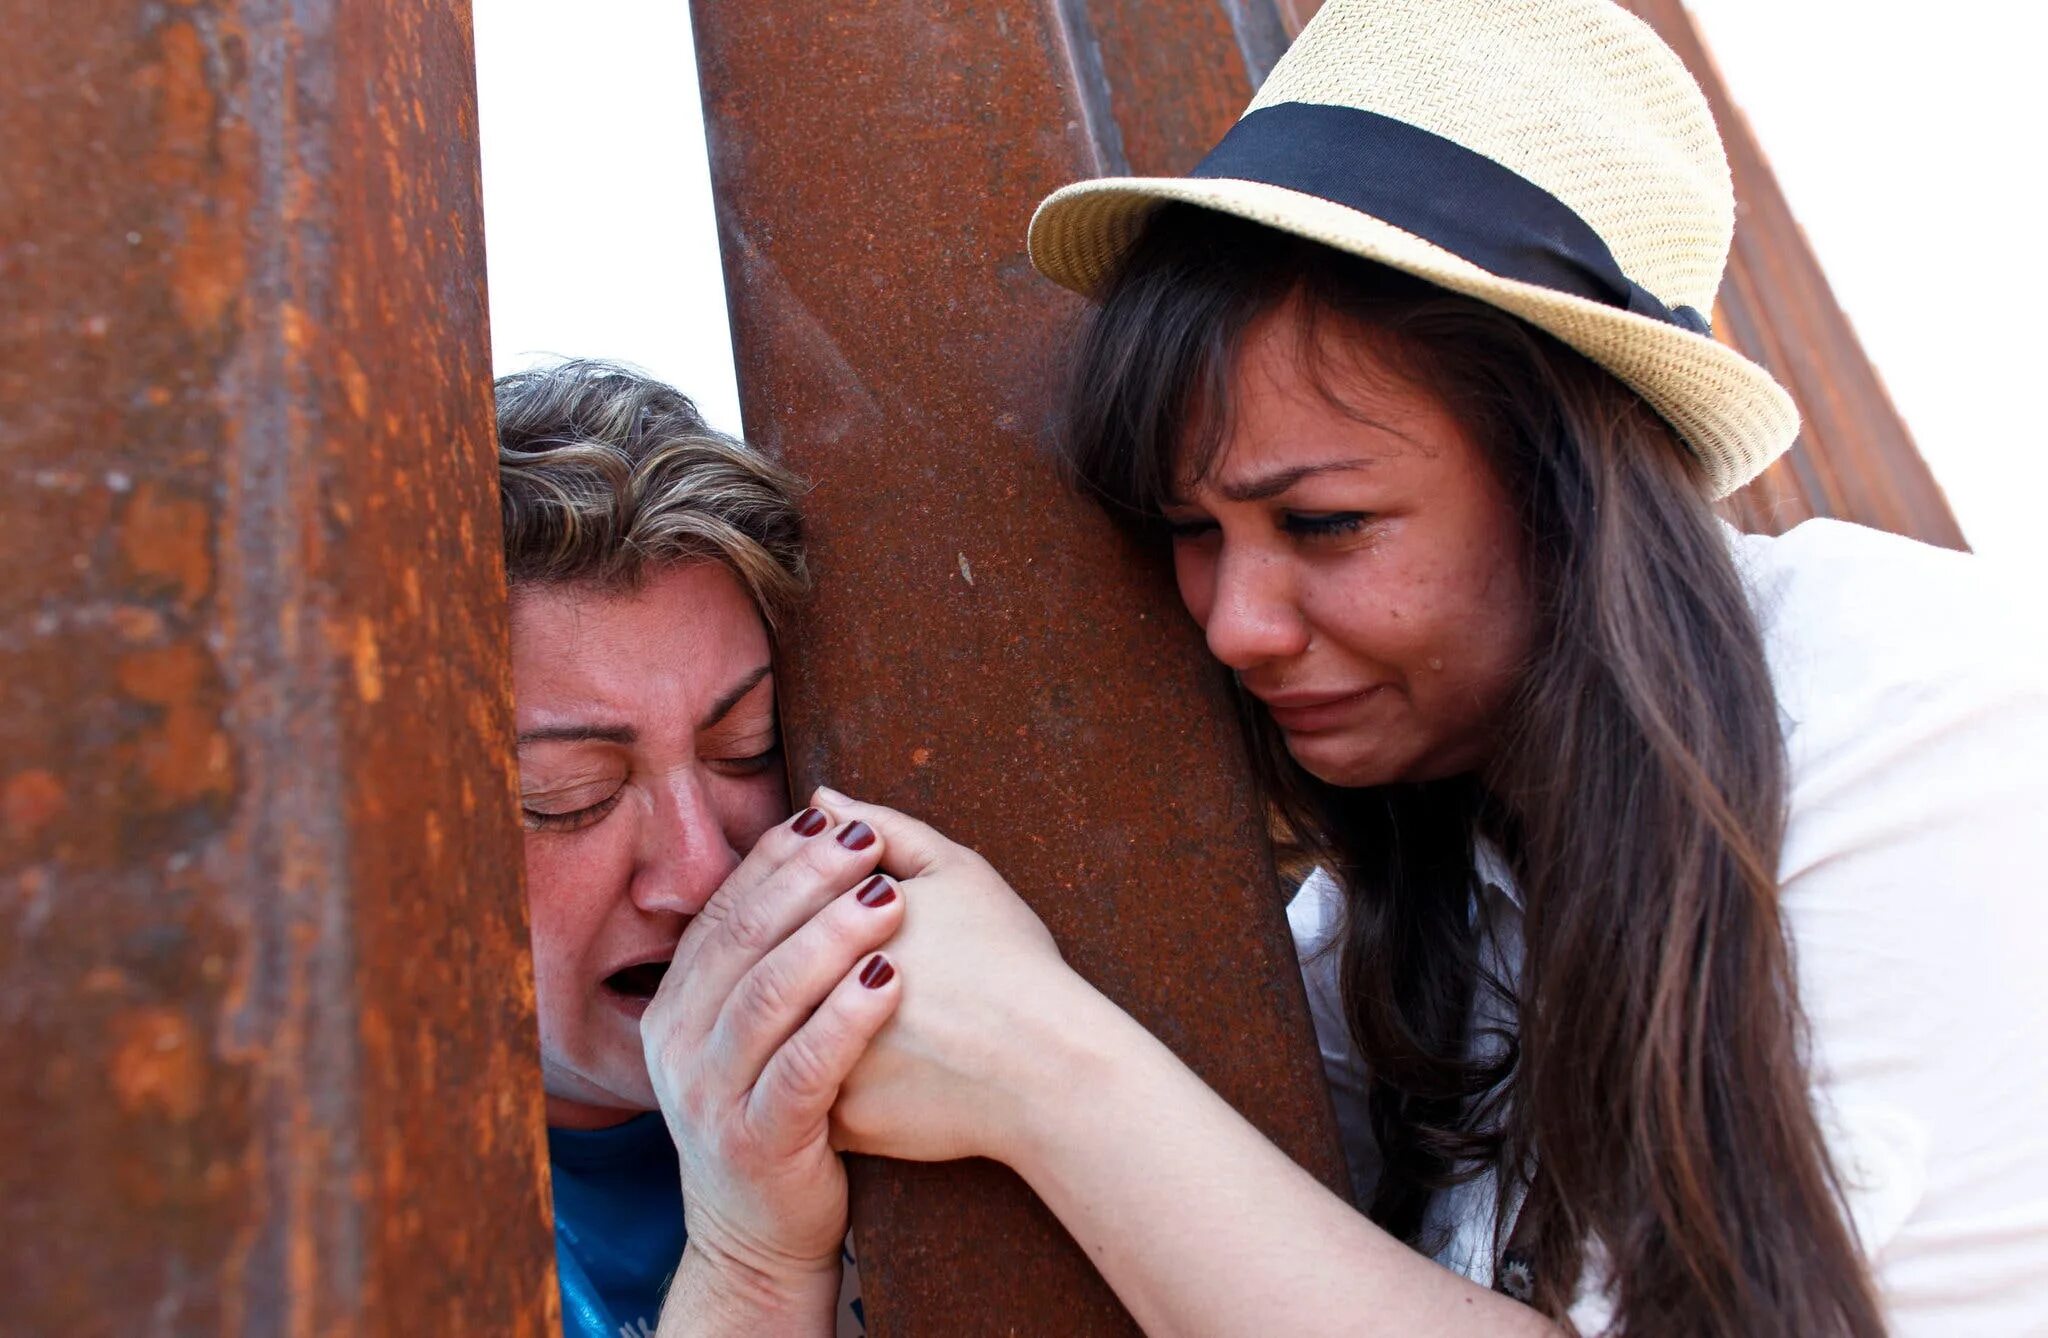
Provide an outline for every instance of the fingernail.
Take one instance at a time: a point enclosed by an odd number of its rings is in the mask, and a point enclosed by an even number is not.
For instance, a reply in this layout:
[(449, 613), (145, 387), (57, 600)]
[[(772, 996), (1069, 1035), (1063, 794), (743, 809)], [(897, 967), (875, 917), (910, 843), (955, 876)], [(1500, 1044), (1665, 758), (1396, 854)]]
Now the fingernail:
[(875, 839), (875, 831), (864, 822), (856, 820), (840, 832), (836, 839), (845, 848), (856, 851), (863, 850), (872, 845)]
[(815, 788), (815, 793), (823, 798), (828, 802), (841, 803), (851, 802), (849, 797), (827, 786), (820, 785)]
[(791, 822), (791, 826), (799, 835), (807, 837), (813, 836), (824, 830), (829, 823), (827, 816), (817, 808), (807, 808), (798, 814)]
[(860, 973), (859, 980), (864, 987), (871, 989), (879, 989), (895, 976), (895, 967), (884, 957), (878, 954), (869, 960)]
[(887, 905), (896, 898), (896, 891), (889, 879), (882, 875), (877, 874), (860, 887), (856, 894), (857, 901), (866, 906), (876, 908)]

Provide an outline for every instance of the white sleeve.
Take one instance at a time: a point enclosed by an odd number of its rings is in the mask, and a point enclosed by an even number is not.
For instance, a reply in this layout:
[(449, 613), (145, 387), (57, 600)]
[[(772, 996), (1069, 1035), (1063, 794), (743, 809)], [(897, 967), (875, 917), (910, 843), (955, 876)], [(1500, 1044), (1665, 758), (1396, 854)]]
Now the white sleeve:
[(2002, 640), (1991, 609), (1942, 610), (1894, 585), (1883, 608), (1844, 619), (1810, 605), (1804, 629), (1787, 629), (1773, 656), (1786, 712), (1793, 787), (1781, 878), (1804, 1006), (1812, 1029), (1816, 1104), (1894, 1332), (1907, 1338), (2048, 1333), (2048, 912), (2048, 877), (2032, 842), (2048, 818), (2048, 674), (2023, 644)]
[(1340, 969), (1343, 893), (1334, 880), (1321, 868), (1312, 872), (1288, 906), (1288, 916), (1306, 989), (1309, 1006), (1350, 1175), (1354, 1204), (1365, 1212), (1378, 1179), (1380, 1158), (1369, 1120), (1365, 1065), (1350, 1035), (1342, 999)]

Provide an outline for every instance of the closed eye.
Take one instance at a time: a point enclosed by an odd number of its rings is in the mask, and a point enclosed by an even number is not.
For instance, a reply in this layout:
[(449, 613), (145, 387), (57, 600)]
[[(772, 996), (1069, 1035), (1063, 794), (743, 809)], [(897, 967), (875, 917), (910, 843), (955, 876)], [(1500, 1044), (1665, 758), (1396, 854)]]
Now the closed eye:
[(724, 758), (707, 758), (706, 763), (719, 773), (731, 777), (743, 778), (757, 776), (770, 770), (781, 761), (782, 753), (778, 739), (763, 751), (743, 756)]
[(1322, 538), (1352, 534), (1363, 528), (1372, 518), (1372, 513), (1350, 511), (1346, 512), (1318, 513), (1285, 512), (1281, 521), (1282, 528), (1291, 535), (1301, 538)]
[(527, 830), (539, 832), (570, 832), (594, 825), (617, 807), (623, 792), (623, 786), (592, 805), (564, 811), (548, 811), (522, 806), (522, 822)]
[(1192, 539), (1217, 530), (1217, 524), (1213, 519), (1206, 517), (1196, 517), (1181, 519), (1168, 517), (1162, 519), (1169, 540), (1176, 541)]

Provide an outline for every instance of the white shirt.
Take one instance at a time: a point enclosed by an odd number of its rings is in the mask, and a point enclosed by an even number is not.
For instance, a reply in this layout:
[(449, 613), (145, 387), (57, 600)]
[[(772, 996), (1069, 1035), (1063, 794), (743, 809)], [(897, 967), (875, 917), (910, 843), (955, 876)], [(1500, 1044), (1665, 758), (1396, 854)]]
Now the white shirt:
[[(1837, 521), (1809, 521), (1781, 537), (1730, 536), (1764, 641), (1789, 753), (1790, 809), (1780, 868), (1782, 903), (1813, 1043), (1813, 1098), (1894, 1333), (1911, 1337), (2048, 1334), (2048, 876), (2035, 843), (2048, 827), (2048, 658), (2042, 594), (1972, 558)], [(1342, 894), (1318, 873), (1288, 907), (1355, 1186), (1362, 1199), (1377, 1172), (1359, 1057), (1347, 1033), (1336, 977)], [(1491, 1285), (1494, 1187), (1489, 1177), (1438, 1195), (1429, 1218), (1450, 1233), (1439, 1261)], [(1484, 946), (1512, 969), (1520, 958), (1518, 893), (1498, 860), (1481, 851), (1480, 880), (1500, 902), (1501, 940)], [(1589, 1333), (1603, 1328), (1609, 1304), (1596, 1282), (1581, 1295), (1572, 1316)]]

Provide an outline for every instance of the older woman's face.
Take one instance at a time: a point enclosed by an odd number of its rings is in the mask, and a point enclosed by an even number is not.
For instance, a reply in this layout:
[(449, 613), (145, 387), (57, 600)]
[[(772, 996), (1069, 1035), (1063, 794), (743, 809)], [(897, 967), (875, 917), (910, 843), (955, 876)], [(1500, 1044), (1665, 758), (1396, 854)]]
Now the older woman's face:
[(639, 1018), (686, 925), (763, 831), (787, 814), (768, 639), (752, 600), (725, 567), (703, 562), (665, 569), (636, 591), (616, 594), (573, 585), (517, 589), (511, 601), (511, 630), (525, 850), (549, 1123), (569, 1127), (603, 1125), (656, 1106), (639, 1039)]
[(1322, 780), (1349, 787), (1437, 779), (1481, 768), (1489, 760), (1531, 639), (1516, 514), (1475, 442), (1435, 397), (1410, 387), (1376, 361), (1368, 335), (1333, 321), (1319, 324), (1326, 384), (1345, 404), (1335, 405), (1305, 369), (1298, 314), (1283, 306), (1250, 330), (1234, 377), (1228, 436), (1211, 472), (1167, 510), (1180, 593), (1214, 653), (1267, 708), (1296, 761)]

